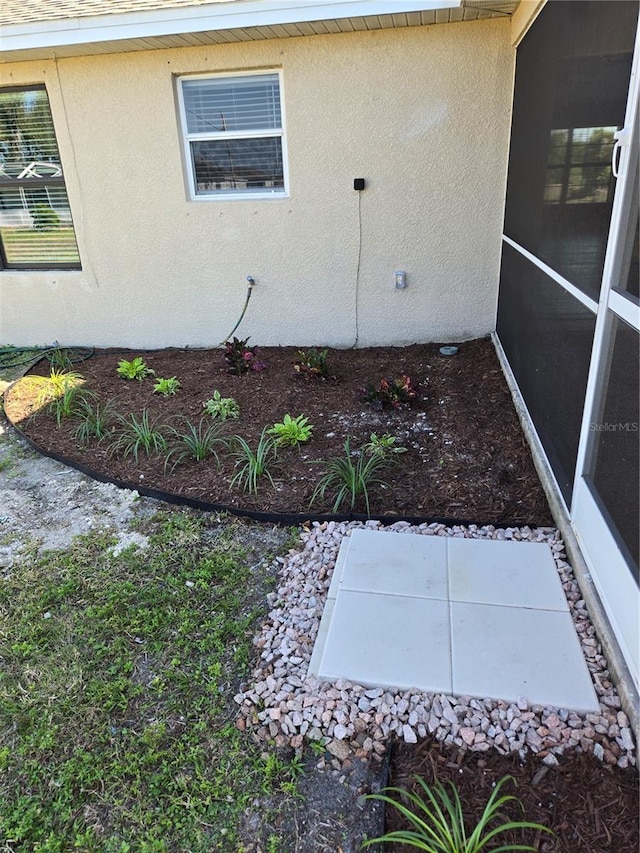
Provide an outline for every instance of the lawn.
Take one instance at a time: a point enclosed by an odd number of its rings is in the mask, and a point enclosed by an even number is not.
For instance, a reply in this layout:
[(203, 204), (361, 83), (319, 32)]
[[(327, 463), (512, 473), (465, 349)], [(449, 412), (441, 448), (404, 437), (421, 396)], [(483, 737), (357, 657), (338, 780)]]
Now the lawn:
[[(252, 635), (264, 611), (265, 593), (274, 580), (268, 554), (260, 554), (247, 542), (246, 526), (238, 523), (221, 526), (216, 520), (173, 511), (142, 522), (140, 531), (150, 539), (146, 549), (131, 547), (114, 557), (109, 536), (98, 532), (76, 540), (70, 549), (26, 557), (6, 572), (0, 588), (0, 836), (6, 850), (56, 853), (68, 850), (151, 853), (242, 849), (238, 828), (243, 811), (266, 795), (295, 789), (296, 765), (264, 753), (236, 724), (232, 697), (249, 668)], [(279, 850), (279, 838), (268, 829), (269, 813), (262, 815), (265, 849)]]

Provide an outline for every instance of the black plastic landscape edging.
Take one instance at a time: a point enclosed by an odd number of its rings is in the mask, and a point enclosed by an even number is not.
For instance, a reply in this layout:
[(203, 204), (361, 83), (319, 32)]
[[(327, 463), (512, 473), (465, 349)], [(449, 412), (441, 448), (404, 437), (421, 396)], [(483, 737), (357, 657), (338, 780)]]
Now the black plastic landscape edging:
[[(481, 527), (491, 525), (497, 529), (516, 528), (524, 526), (520, 523), (511, 521), (505, 522), (470, 520), (442, 517), (433, 517), (352, 513), (338, 514), (304, 513), (285, 513), (267, 512), (245, 509), (184, 496), (109, 477), (53, 451), (44, 450), (25, 434), (5, 413), (5, 419), (12, 429), (33, 449), (42, 455), (76, 470), (99, 482), (110, 483), (123, 490), (135, 491), (140, 495), (172, 504), (209, 512), (220, 512), (261, 522), (288, 526), (314, 522), (356, 522), (377, 521), (384, 525), (391, 525), (398, 522), (405, 522), (412, 525), (429, 524), (442, 524), (448, 527), (474, 525)], [(534, 529), (540, 525), (529, 523), (527, 527)]]

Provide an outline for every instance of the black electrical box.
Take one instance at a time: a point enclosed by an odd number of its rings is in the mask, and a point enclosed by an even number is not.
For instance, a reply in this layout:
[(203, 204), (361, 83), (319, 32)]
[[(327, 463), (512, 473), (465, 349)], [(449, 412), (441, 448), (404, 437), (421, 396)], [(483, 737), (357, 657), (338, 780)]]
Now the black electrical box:
[(355, 191), (360, 191), (364, 190), (365, 186), (365, 179), (363, 178), (356, 178), (353, 183), (353, 187)]

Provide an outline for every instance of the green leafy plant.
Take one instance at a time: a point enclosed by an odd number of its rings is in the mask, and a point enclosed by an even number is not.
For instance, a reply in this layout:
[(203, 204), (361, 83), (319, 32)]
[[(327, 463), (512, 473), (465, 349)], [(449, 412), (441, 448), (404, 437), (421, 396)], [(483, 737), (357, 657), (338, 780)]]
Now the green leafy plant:
[(213, 457), (220, 466), (219, 449), (228, 448), (229, 439), (221, 434), (222, 425), (218, 423), (207, 423), (202, 418), (196, 426), (185, 418), (184, 430), (170, 427), (169, 443), (173, 444), (165, 460), (165, 471), (173, 459), (173, 467), (188, 459), (198, 462), (203, 461), (209, 457)]
[(80, 386), (85, 380), (81, 374), (73, 371), (58, 370), (54, 368), (50, 370), (49, 376), (41, 377), (34, 377), (40, 386), (38, 397), (38, 405), (44, 405), (62, 397), (69, 388)]
[(60, 371), (69, 371), (73, 364), (71, 353), (69, 349), (57, 347), (47, 353), (46, 357), (49, 362), (50, 368), (59, 370)]
[(158, 393), (164, 396), (168, 396), (175, 395), (181, 385), (180, 381), (175, 376), (168, 378), (158, 378), (153, 385), (153, 392)]
[(231, 488), (238, 486), (246, 493), (257, 494), (259, 482), (262, 478), (267, 478), (273, 487), (275, 484), (270, 471), (271, 465), (275, 462), (277, 455), (276, 445), (274, 440), (264, 428), (260, 436), (255, 451), (250, 446), (242, 436), (234, 436), (232, 441), (235, 446), (232, 454), (236, 460), (237, 471), (230, 483)]
[(386, 484), (380, 474), (390, 461), (388, 457), (380, 453), (368, 454), (361, 452), (352, 453), (350, 446), (350, 437), (344, 443), (344, 455), (326, 461), (324, 473), (313, 492), (310, 505), (321, 499), (328, 493), (333, 501), (332, 512), (337, 512), (346, 502), (352, 510), (360, 498), (364, 498), (367, 514), (370, 515), (369, 491), (372, 486)]
[(131, 380), (141, 380), (154, 373), (152, 369), (148, 368), (142, 357), (138, 356), (129, 361), (123, 360), (118, 361), (117, 374), (124, 378)]
[(229, 419), (237, 419), (240, 415), (240, 406), (234, 398), (223, 398), (218, 390), (214, 390), (212, 398), (203, 403), (203, 407), (206, 413), (213, 417), (223, 421)]
[(111, 434), (114, 422), (117, 415), (114, 405), (111, 401), (104, 403), (92, 393), (86, 393), (79, 397), (75, 406), (74, 415), (81, 421), (74, 432), (74, 438), (83, 445), (87, 445), (92, 438), (102, 441)]
[(294, 370), (304, 376), (306, 380), (315, 379), (325, 379), (329, 378), (329, 369), (327, 361), (328, 349), (320, 350), (312, 348), (308, 350), (299, 350), (294, 363)]
[(147, 456), (165, 451), (167, 446), (167, 427), (150, 421), (148, 411), (145, 407), (139, 420), (133, 413), (128, 416), (118, 415), (116, 419), (118, 425), (115, 437), (110, 446), (110, 452), (119, 453), (125, 457), (132, 455), (137, 463), (139, 451), (144, 451)]
[(370, 383), (362, 392), (362, 396), (365, 402), (377, 409), (391, 408), (396, 409), (408, 408), (417, 400), (417, 392), (411, 384), (409, 376), (403, 375), (393, 380), (381, 379), (378, 384)]
[(56, 211), (46, 204), (35, 204), (30, 210), (33, 222), (33, 227), (37, 230), (43, 231), (56, 229), (60, 224), (60, 216)]
[(385, 456), (389, 454), (393, 454), (397, 455), (407, 452), (407, 448), (397, 445), (397, 438), (389, 433), (385, 433), (379, 436), (373, 432), (370, 436), (370, 441), (366, 443), (363, 447), (364, 452), (371, 455), (377, 453)]
[[(516, 802), (522, 807), (520, 801), (513, 795), (500, 795), (501, 788), (507, 781), (513, 781), (513, 777), (505, 776), (498, 781), (477, 824), (469, 835), (465, 824), (462, 806), (456, 787), (450, 782), (452, 797), (438, 780), (430, 788), (421, 777), (414, 776), (422, 790), (423, 795), (395, 787), (385, 788), (381, 793), (368, 795), (368, 799), (380, 800), (393, 806), (405, 817), (413, 830), (395, 830), (377, 838), (366, 840), (361, 849), (380, 843), (393, 842), (406, 845), (430, 853), (478, 853), (506, 831), (527, 829), (553, 834), (551, 830), (537, 823), (505, 820), (499, 809), (509, 802)], [(510, 851), (536, 851), (537, 847), (521, 844), (506, 844), (489, 848), (495, 853), (506, 853)], [(496, 820), (504, 821), (490, 830), (489, 826)], [(401, 801), (392, 798), (389, 794), (397, 794)]]
[(82, 394), (82, 389), (80, 385), (70, 383), (65, 386), (61, 394), (57, 396), (49, 403), (48, 408), (49, 413), (55, 417), (57, 427), (59, 428), (63, 419), (71, 417), (75, 415), (79, 400)]
[(313, 430), (313, 426), (308, 423), (308, 418), (302, 415), (292, 418), (289, 414), (285, 414), (282, 422), (278, 422), (268, 429), (267, 433), (275, 437), (275, 441), (278, 446), (296, 446), (309, 440)]
[(257, 357), (257, 347), (252, 347), (248, 346), (248, 342), (249, 338), (242, 340), (235, 337), (232, 340), (225, 343), (225, 350), (224, 357), (228, 366), (228, 372), (237, 375), (242, 375), (250, 371), (261, 372), (266, 368), (266, 364)]

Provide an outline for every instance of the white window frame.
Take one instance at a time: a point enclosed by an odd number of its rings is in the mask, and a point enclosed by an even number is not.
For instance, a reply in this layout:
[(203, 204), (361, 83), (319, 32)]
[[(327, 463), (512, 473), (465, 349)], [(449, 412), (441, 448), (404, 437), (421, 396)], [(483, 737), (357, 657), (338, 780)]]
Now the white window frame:
[[(288, 159), (282, 69), (269, 68), (265, 69), (178, 76), (176, 80), (184, 163), (186, 174), (189, 200), (200, 202), (211, 202), (249, 200), (281, 200), (289, 197)], [(183, 82), (226, 78), (257, 77), (278, 75), (281, 118), (281, 128), (267, 130), (203, 133), (189, 133), (187, 125), (183, 86)], [(198, 140), (265, 138), (269, 137), (280, 138), (281, 142), (283, 173), (283, 187), (271, 191), (254, 192), (243, 190), (223, 190), (204, 193), (198, 193), (196, 179), (191, 150), (191, 143)]]

